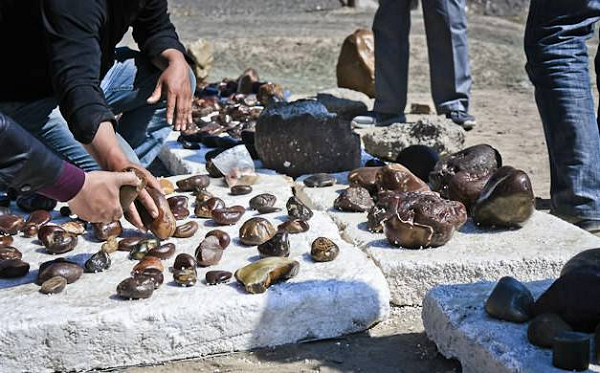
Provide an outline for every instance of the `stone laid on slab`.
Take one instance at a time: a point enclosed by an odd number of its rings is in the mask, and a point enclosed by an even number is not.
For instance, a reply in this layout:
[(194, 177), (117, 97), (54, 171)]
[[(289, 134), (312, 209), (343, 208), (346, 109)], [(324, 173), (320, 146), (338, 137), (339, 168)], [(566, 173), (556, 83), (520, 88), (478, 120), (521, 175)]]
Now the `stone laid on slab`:
[(329, 112), (335, 113), (340, 117), (349, 120), (372, 109), (374, 100), (370, 98), (364, 93), (344, 88), (333, 88), (321, 92), (317, 94), (316, 99), (326, 107)]
[[(481, 283), (441, 286), (432, 289), (424, 299), (422, 314), (423, 323), (428, 337), (437, 345), (438, 349), (445, 357), (459, 359), (464, 373), (492, 372), (497, 373), (557, 373), (565, 371), (552, 367), (552, 351), (548, 349), (541, 349), (530, 344), (527, 339), (527, 323), (519, 324), (497, 320), (488, 316), (484, 309), (484, 303), (495, 285), (492, 281)], [(525, 283), (536, 298), (551, 285), (552, 280)], [(588, 372), (600, 372), (600, 365), (590, 365)]]
[(326, 172), (337, 172), (350, 170), (360, 166), (361, 158), (361, 148), (360, 137), (352, 131), (350, 121), (342, 119), (331, 113), (319, 102), (312, 100), (301, 100), (291, 103), (280, 103), (270, 106), (263, 111), (256, 124), (255, 141), (255, 147), (264, 167), (294, 177), (309, 173)]
[(392, 160), (396, 159), (400, 151), (411, 145), (422, 145), (430, 147), (441, 154), (448, 153), (454, 153), (464, 148), (465, 138), (465, 131), (459, 126), (442, 116), (432, 115), (428, 116), (419, 116), (417, 122), (403, 123), (397, 123), (387, 127), (377, 127), (357, 131), (361, 136), (366, 152), (380, 158)]
[(333, 209), (333, 202), (340, 192), (347, 187), (347, 173), (335, 174), (338, 182), (335, 186), (324, 188), (308, 188), (301, 182), (305, 177), (298, 178), (295, 189), (298, 197), (314, 209), (327, 212), (339, 227), (343, 238), (364, 250), (375, 262), (383, 272), (389, 284), (393, 303), (400, 306), (409, 305), (421, 305), (423, 297), (432, 287), (442, 284), (469, 283), (488, 280), (497, 280), (504, 276), (512, 276), (525, 281), (539, 280), (558, 276), (565, 262), (580, 251), (600, 246), (600, 238), (546, 213), (536, 211), (522, 229), (500, 230), (484, 229), (475, 225), (471, 219), (459, 230), (447, 244), (441, 247), (418, 250), (396, 248), (390, 245), (383, 234), (370, 233), (367, 229), (367, 213), (342, 212)]
[[(129, 260), (126, 252), (111, 253), (112, 265), (106, 272), (94, 274), (85, 273), (78, 281), (68, 285), (61, 294), (43, 296), (34, 282), (39, 264), (57, 257), (46, 254), (37, 240), (15, 236), (14, 246), (23, 251), (23, 259), (31, 264), (31, 271), (26, 277), (12, 280), (0, 280), (0, 352), (0, 364), (2, 372), (36, 371), (43, 372), (80, 370), (160, 363), (166, 361), (334, 337), (363, 330), (387, 317), (389, 309), (389, 290), (381, 272), (362, 251), (346, 242), (340, 237), (336, 226), (324, 212), (316, 212), (310, 221), (311, 229), (305, 234), (290, 235), (291, 249), (290, 258), (300, 262), (299, 274), (286, 282), (273, 285), (263, 294), (249, 294), (234, 280), (226, 284), (207, 286), (203, 280), (208, 270), (223, 270), (231, 272), (259, 259), (257, 248), (242, 245), (238, 238), (239, 227), (257, 214), (248, 210), (237, 225), (217, 227), (212, 220), (190, 217), (177, 223), (194, 220), (201, 226), (192, 238), (167, 240), (176, 245), (176, 252), (192, 254), (207, 232), (218, 227), (232, 236), (232, 243), (224, 252), (220, 264), (211, 267), (198, 269), (198, 284), (187, 288), (176, 286), (169, 270), (165, 269), (165, 283), (148, 299), (135, 301), (123, 300), (116, 296), (116, 287), (130, 272), (136, 262)], [(284, 209), (287, 200), (291, 195), (291, 182), (283, 176), (260, 173), (252, 194), (232, 197), (222, 180), (212, 179), (208, 190), (231, 205), (238, 204), (247, 207), (250, 199), (257, 194), (269, 192), (277, 196), (276, 206)], [(330, 237), (340, 248), (339, 258), (331, 262), (315, 264), (310, 258), (311, 242), (319, 236)], [(102, 246), (87, 234), (82, 236), (76, 249), (61, 256), (82, 264)], [(286, 219), (284, 211), (261, 216), (277, 225)], [(125, 222), (125, 236), (132, 236), (137, 233)], [(173, 258), (164, 261), (165, 268), (173, 266)]]

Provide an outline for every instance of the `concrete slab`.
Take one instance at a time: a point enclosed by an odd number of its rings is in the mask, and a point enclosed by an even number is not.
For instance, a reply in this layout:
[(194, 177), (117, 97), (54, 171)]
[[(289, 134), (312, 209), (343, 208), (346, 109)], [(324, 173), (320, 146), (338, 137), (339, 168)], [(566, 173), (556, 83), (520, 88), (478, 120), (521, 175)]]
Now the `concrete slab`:
[(347, 173), (335, 174), (338, 181), (336, 186), (325, 188), (306, 188), (302, 182), (304, 177), (298, 178), (295, 189), (299, 197), (316, 210), (327, 212), (339, 227), (343, 238), (360, 247), (371, 257), (383, 272), (390, 286), (393, 304), (401, 306), (408, 305), (420, 305), (425, 294), (433, 287), (440, 284), (470, 283), (486, 280), (495, 280), (508, 275), (527, 281), (556, 277), (565, 262), (577, 253), (589, 248), (600, 247), (600, 238), (586, 232), (551, 215), (537, 211), (523, 229), (513, 230), (486, 230), (475, 226), (471, 220), (443, 247), (421, 250), (411, 250), (395, 248), (388, 243), (383, 234), (373, 234), (366, 229), (366, 213), (354, 213), (342, 212), (332, 209), (333, 203), (339, 192), (347, 187)]
[[(272, 286), (266, 293), (258, 295), (247, 294), (235, 281), (223, 285), (208, 286), (201, 282), (190, 288), (175, 287), (170, 273), (165, 270), (165, 284), (148, 300), (126, 301), (117, 298), (115, 289), (118, 283), (128, 276), (135, 262), (128, 260), (126, 253), (118, 252), (112, 255), (113, 265), (106, 273), (84, 274), (80, 280), (68, 286), (63, 293), (51, 296), (41, 295), (33, 282), (40, 263), (55, 258), (43, 252), (37, 242), (17, 236), (14, 245), (23, 252), (23, 259), (31, 264), (31, 271), (25, 278), (14, 280), (0, 280), (0, 367), (2, 372), (83, 370), (144, 364), (153, 364), (171, 360), (333, 337), (366, 329), (385, 318), (389, 311), (389, 290), (381, 272), (362, 251), (342, 240), (335, 225), (326, 214), (317, 212), (310, 222), (311, 231), (291, 237), (291, 257), (301, 262), (299, 274), (288, 282)], [(232, 197), (227, 194), (228, 189), (215, 179), (209, 190), (230, 204), (246, 205), (253, 195), (263, 192), (274, 193), (278, 198), (277, 206), (283, 207), (291, 192), (288, 178), (262, 173), (252, 195)], [(201, 280), (207, 270), (220, 269), (231, 271), (258, 259), (256, 247), (243, 247), (236, 238), (218, 266), (198, 270)], [(311, 242), (318, 236), (328, 236), (340, 245), (340, 255), (334, 262), (313, 264), (308, 254)], [(192, 254), (207, 231), (215, 228), (210, 221), (190, 218), (199, 222), (202, 228), (190, 239), (171, 239), (178, 251)], [(76, 249), (64, 256), (83, 264), (101, 245), (84, 235)], [(248, 211), (239, 224), (223, 229), (237, 238), (240, 224), (256, 214)], [(285, 219), (282, 212), (264, 216), (276, 224)], [(126, 223), (126, 236), (134, 233)], [(173, 259), (166, 260), (165, 267), (171, 266)]]
[[(527, 342), (527, 324), (519, 324), (500, 321), (489, 317), (484, 310), (484, 304), (495, 283), (485, 282), (481, 283), (434, 287), (428, 294), (423, 303), (422, 318), (427, 335), (437, 346), (440, 352), (448, 358), (457, 358), (461, 363), (463, 373), (480, 373), (484, 372), (505, 373), (557, 373), (565, 371), (552, 367), (552, 350), (537, 348)], [(551, 280), (526, 283), (536, 298), (552, 284)], [(600, 365), (591, 365), (588, 372), (600, 372)]]

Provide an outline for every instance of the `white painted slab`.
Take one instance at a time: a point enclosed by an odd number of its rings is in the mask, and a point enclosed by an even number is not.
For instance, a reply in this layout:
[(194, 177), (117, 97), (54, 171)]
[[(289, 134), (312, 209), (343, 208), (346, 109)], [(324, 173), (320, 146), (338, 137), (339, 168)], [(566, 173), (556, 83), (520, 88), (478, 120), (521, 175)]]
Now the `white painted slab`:
[(297, 195), (315, 209), (327, 212), (341, 229), (342, 237), (363, 249), (382, 270), (390, 286), (393, 305), (420, 305), (427, 291), (440, 284), (470, 283), (485, 280), (495, 280), (508, 275), (527, 281), (556, 277), (565, 262), (577, 253), (589, 248), (600, 247), (600, 238), (586, 232), (551, 215), (537, 211), (523, 229), (513, 230), (486, 230), (476, 227), (471, 220), (443, 247), (420, 250), (410, 250), (392, 247), (382, 234), (373, 234), (366, 229), (367, 213), (354, 213), (342, 212), (332, 209), (333, 203), (339, 192), (347, 187), (347, 173), (336, 174), (338, 185), (326, 188), (306, 188), (302, 182), (304, 177), (298, 179), (296, 185)]
[[(299, 274), (288, 282), (272, 286), (266, 293), (258, 295), (247, 294), (235, 280), (226, 285), (210, 286), (200, 283), (190, 289), (174, 286), (171, 273), (165, 271), (165, 284), (148, 300), (126, 301), (116, 298), (117, 283), (127, 277), (135, 262), (128, 260), (125, 252), (112, 254), (113, 265), (106, 273), (84, 274), (80, 280), (68, 286), (62, 294), (49, 296), (40, 294), (34, 281), (39, 263), (55, 258), (41, 251), (41, 246), (29, 239), (17, 238), (15, 244), (23, 253), (23, 259), (32, 265), (30, 275), (20, 280), (0, 280), (0, 368), (1, 372), (83, 370), (143, 364), (152, 364), (170, 360), (332, 337), (365, 329), (386, 317), (389, 310), (389, 291), (383, 275), (362, 251), (342, 240), (335, 225), (325, 213), (317, 212), (310, 222), (311, 230), (304, 234), (291, 236), (291, 256), (301, 263)], [(208, 190), (225, 200), (228, 205), (239, 204), (246, 206), (252, 196), (262, 192), (274, 193), (278, 198), (277, 206), (283, 208), (291, 192), (289, 179), (263, 173), (252, 195), (235, 197), (227, 195), (228, 189), (215, 180)], [(242, 247), (237, 239), (240, 224), (256, 214), (248, 211), (238, 225), (224, 228), (235, 240), (225, 252), (221, 263), (214, 267), (199, 270), (199, 279), (209, 270), (219, 269), (232, 271), (259, 258), (256, 247)], [(313, 263), (308, 254), (311, 242), (320, 235), (332, 238), (340, 247), (340, 256), (331, 263)], [(215, 228), (211, 221), (192, 218), (201, 224), (201, 228), (193, 238), (184, 240), (172, 239), (178, 251), (192, 254), (207, 231)], [(88, 257), (99, 250), (101, 245), (84, 236), (75, 250), (64, 256), (83, 264)], [(284, 220), (283, 212), (264, 216), (276, 224)], [(167, 268), (172, 264), (173, 258), (165, 262)]]
[[(527, 324), (510, 323), (494, 319), (488, 316), (484, 309), (484, 304), (495, 283), (485, 282), (473, 284), (441, 286), (435, 288), (428, 293), (423, 303), (422, 318), (427, 335), (437, 346), (440, 352), (448, 358), (456, 358), (461, 362), (463, 373), (482, 373), (486, 372), (501, 373), (553, 373), (566, 372), (552, 366), (552, 350), (534, 347), (527, 340)], [(537, 298), (553, 281), (547, 280), (525, 284)], [(592, 364), (587, 372), (600, 372), (600, 366)]]

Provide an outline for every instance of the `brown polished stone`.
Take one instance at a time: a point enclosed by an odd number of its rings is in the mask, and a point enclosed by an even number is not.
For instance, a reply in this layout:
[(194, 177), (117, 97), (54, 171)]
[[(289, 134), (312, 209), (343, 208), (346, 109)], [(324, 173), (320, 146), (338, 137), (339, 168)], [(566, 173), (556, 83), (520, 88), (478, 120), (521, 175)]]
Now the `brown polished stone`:
[(231, 241), (230, 235), (221, 230), (216, 229), (208, 232), (205, 236), (205, 238), (206, 238), (210, 236), (214, 236), (218, 238), (220, 246), (224, 249), (226, 249), (229, 245)]
[(207, 188), (210, 184), (210, 179), (208, 175), (196, 175), (177, 181), (176, 183), (180, 191), (185, 192), (199, 191)]
[(218, 238), (214, 236), (209, 236), (202, 241), (196, 250), (195, 254), (196, 258), (197, 265), (202, 267), (206, 267), (218, 264), (223, 254), (223, 249), (220, 244)]
[(158, 247), (150, 249), (146, 255), (145, 258), (149, 257), (153, 257), (165, 260), (171, 258), (175, 253), (176, 249), (175, 244), (171, 243), (166, 243)]
[(98, 241), (105, 241), (111, 236), (120, 236), (123, 232), (122, 224), (118, 221), (114, 221), (109, 223), (92, 223), (92, 227), (94, 236)]
[(212, 217), (214, 221), (218, 224), (223, 225), (233, 225), (237, 223), (245, 213), (245, 208), (241, 206), (234, 206), (226, 208), (217, 209), (212, 212)]
[(214, 285), (228, 282), (231, 277), (232, 277), (232, 273), (227, 271), (208, 271), (205, 276), (206, 283), (209, 285)]
[(206, 218), (212, 218), (212, 214), (214, 210), (223, 209), (225, 208), (225, 202), (219, 198), (213, 197), (204, 202), (202, 202), (196, 205), (194, 212), (197, 217)]
[(240, 241), (244, 244), (250, 246), (254, 246), (259, 245), (269, 240), (275, 235), (276, 231), (275, 227), (267, 220), (263, 218), (251, 218), (242, 225), (239, 232)]

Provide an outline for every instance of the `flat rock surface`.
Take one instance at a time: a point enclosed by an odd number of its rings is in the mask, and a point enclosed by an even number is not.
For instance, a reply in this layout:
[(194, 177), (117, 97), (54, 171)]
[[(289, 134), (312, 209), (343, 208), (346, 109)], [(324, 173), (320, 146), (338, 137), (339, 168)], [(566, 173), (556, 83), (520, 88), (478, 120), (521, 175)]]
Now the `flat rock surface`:
[(440, 154), (453, 153), (463, 149), (465, 141), (465, 132), (462, 128), (443, 116), (431, 115), (419, 115), (417, 119), (408, 123), (396, 123), (386, 127), (376, 127), (356, 131), (360, 133), (366, 152), (380, 158), (392, 160), (396, 159), (400, 151), (412, 145), (422, 145), (430, 147)]
[[(457, 358), (461, 363), (463, 373), (489, 372), (500, 373), (532, 373), (537, 372), (551, 373), (565, 372), (552, 366), (552, 351), (548, 349), (541, 349), (530, 344), (527, 339), (527, 323), (519, 324), (496, 320), (487, 315), (484, 309), (484, 303), (496, 283), (484, 282), (483, 283), (443, 286), (436, 287), (427, 294), (423, 304), (422, 317), (427, 336), (435, 342), (440, 352), (448, 358)], [(552, 284), (551, 279), (526, 284), (536, 298)], [(591, 365), (588, 372), (600, 372), (600, 365)]]
[(526, 281), (539, 280), (558, 276), (561, 268), (566, 261), (577, 253), (589, 248), (600, 247), (600, 238), (590, 234), (549, 214), (536, 211), (532, 217), (523, 228), (515, 230), (494, 230), (478, 228), (470, 219), (453, 237), (447, 244), (441, 247), (419, 250), (396, 248), (389, 244), (384, 235), (369, 232), (366, 227), (367, 213), (355, 213), (341, 212), (333, 209), (333, 202), (341, 190), (347, 188), (347, 173), (335, 174), (338, 181), (337, 185), (325, 188), (306, 188), (302, 182), (305, 177), (297, 179), (296, 188), (299, 197), (316, 210), (326, 211), (336, 223), (341, 230), (342, 237), (365, 251), (382, 270), (390, 286), (393, 305), (420, 305), (425, 294), (434, 286), (441, 284), (470, 283), (485, 280), (497, 280), (503, 276), (510, 275)]
[[(242, 246), (237, 237), (240, 225), (256, 214), (249, 210), (237, 225), (222, 228), (232, 236), (233, 242), (225, 251), (221, 262), (213, 267), (198, 269), (199, 282), (194, 287), (184, 288), (174, 285), (170, 271), (165, 269), (165, 282), (149, 299), (134, 301), (121, 300), (116, 295), (116, 285), (128, 276), (135, 262), (127, 259), (127, 252), (112, 253), (113, 266), (104, 273), (84, 274), (80, 280), (67, 286), (63, 293), (50, 296), (39, 293), (39, 287), (33, 283), (40, 263), (56, 258), (45, 253), (38, 241), (15, 236), (15, 244), (23, 253), (23, 259), (31, 264), (31, 271), (25, 278), (0, 281), (0, 311), (3, 315), (0, 325), (0, 362), (2, 372), (83, 370), (143, 364), (152, 364), (172, 360), (333, 337), (366, 329), (387, 316), (389, 309), (389, 290), (381, 273), (363, 252), (342, 240), (327, 214), (317, 212), (310, 222), (311, 230), (305, 234), (291, 235), (291, 258), (300, 262), (300, 270), (297, 276), (287, 282), (274, 285), (262, 294), (250, 295), (234, 280), (227, 284), (209, 286), (204, 283), (204, 275), (209, 270), (221, 269), (231, 272), (259, 258), (256, 247)], [(291, 193), (290, 183), (286, 178), (262, 173), (251, 195), (231, 197), (221, 180), (213, 179), (209, 191), (225, 200), (228, 205), (239, 204), (247, 207), (250, 197), (264, 191), (278, 196), (277, 206), (283, 208)], [(319, 236), (328, 236), (340, 246), (340, 255), (335, 261), (327, 263), (313, 263), (308, 255), (312, 241)], [(200, 229), (193, 238), (168, 240), (176, 244), (178, 253), (192, 254), (207, 231), (217, 228), (212, 221), (194, 218), (187, 218), (200, 223)], [(102, 246), (86, 235), (81, 237), (77, 248), (63, 256), (82, 264)], [(276, 224), (286, 219), (283, 212), (263, 216)], [(129, 224), (125, 224), (125, 237), (136, 234)], [(166, 268), (171, 267), (174, 257), (164, 262)]]

